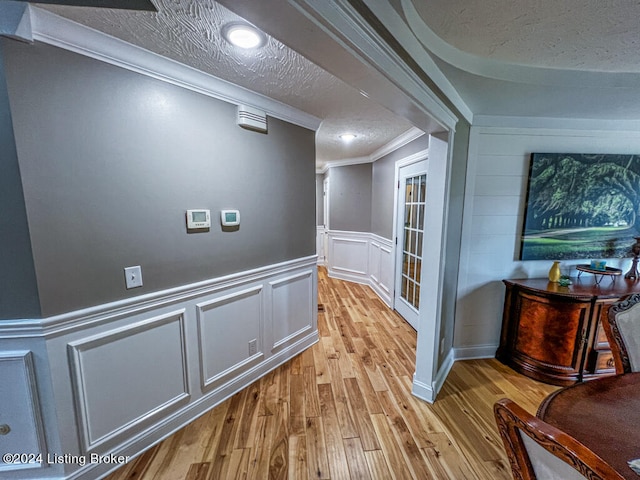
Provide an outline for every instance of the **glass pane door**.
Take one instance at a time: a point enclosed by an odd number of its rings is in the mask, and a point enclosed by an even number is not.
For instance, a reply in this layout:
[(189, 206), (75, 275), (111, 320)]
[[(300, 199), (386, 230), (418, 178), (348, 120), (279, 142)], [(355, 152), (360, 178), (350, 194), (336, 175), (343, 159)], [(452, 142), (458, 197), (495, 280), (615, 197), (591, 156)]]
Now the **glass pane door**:
[(405, 182), (404, 221), (402, 246), (403, 250), (402, 256), (403, 260), (401, 287), (401, 297), (418, 311), (419, 309), (420, 285), (420, 278), (422, 258), (422, 247), (427, 175), (423, 174), (407, 178)]

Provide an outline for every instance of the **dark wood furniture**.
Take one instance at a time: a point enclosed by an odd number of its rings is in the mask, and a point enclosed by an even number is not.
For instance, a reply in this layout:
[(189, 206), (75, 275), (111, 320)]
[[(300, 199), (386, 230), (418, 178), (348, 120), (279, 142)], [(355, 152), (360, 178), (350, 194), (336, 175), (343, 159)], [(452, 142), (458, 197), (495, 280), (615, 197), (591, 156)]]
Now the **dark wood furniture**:
[(640, 373), (621, 374), (575, 385), (558, 390), (545, 399), (539, 407), (537, 416), (546, 423), (561, 430), (580, 442), (604, 460), (625, 478), (636, 480), (640, 477), (628, 466), (627, 462), (640, 457)]
[(614, 374), (615, 366), (608, 340), (600, 319), (607, 314), (608, 306), (620, 299), (640, 290), (640, 285), (635, 280), (619, 279), (615, 282), (604, 281), (597, 285), (593, 278), (572, 278), (573, 284), (567, 287), (562, 287), (545, 279), (503, 280), (506, 289), (500, 345), (496, 353), (497, 358), (517, 371), (537, 380), (554, 385), (566, 385)]
[[(537, 480), (536, 470), (546, 479), (552, 471), (555, 478), (574, 478), (572, 469), (577, 471), (585, 477), (591, 479), (621, 480), (624, 478), (601, 458), (574, 438), (561, 430), (530, 414), (510, 399), (503, 399), (494, 404), (494, 412), (498, 428), (510, 463), (514, 478), (520, 480)], [(534, 449), (525, 442), (525, 434), (532, 441), (543, 449)], [(552, 460), (559, 458), (563, 463)]]

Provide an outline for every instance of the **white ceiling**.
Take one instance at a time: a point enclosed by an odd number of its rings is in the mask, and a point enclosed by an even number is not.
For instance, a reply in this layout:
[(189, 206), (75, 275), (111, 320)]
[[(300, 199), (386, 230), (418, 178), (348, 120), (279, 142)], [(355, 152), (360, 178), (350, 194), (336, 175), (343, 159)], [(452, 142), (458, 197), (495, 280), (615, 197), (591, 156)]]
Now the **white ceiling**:
[(487, 0), (479, 3), (461, 0), (396, 0), (396, 7), (415, 36), (422, 44), (475, 115), (481, 115), (631, 120), (640, 120), (640, 33), (638, 22), (640, 15), (640, 2), (623, 0), (586, 0), (578, 2), (560, 2), (553, 0)]
[(587, 0), (579, 1), (535, 0), (485, 0), (481, 2), (470, 2), (466, 0), (430, 0), (413, 2), (422, 20), (445, 42), (456, 48), (473, 55), (509, 63), (551, 68), (613, 72), (640, 72), (640, 37), (638, 32), (640, 13), (640, 2), (625, 0)]
[[(327, 162), (339, 160), (368, 158), (371, 154), (412, 128), (409, 122), (366, 98), (353, 88), (271, 37), (262, 49), (248, 51), (232, 46), (223, 39), (220, 30), (224, 24), (242, 19), (216, 2), (199, 0), (153, 0), (159, 12), (137, 12), (99, 8), (60, 6), (45, 6), (47, 10), (156, 53), (282, 102), (323, 120), (316, 134), (316, 162), (319, 168)], [(357, 135), (356, 139), (345, 145), (337, 136), (348, 131)]]

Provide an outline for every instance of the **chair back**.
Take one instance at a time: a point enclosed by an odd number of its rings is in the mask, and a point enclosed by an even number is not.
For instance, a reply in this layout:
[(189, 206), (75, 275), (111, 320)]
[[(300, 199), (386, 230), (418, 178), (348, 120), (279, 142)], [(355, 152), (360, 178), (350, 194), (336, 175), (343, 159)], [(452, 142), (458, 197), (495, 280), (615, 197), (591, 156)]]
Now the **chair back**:
[(608, 464), (588, 448), (566, 433), (530, 414), (510, 399), (503, 399), (494, 404), (494, 412), (499, 432), (503, 441), (515, 480), (548, 480), (552, 479), (563, 480), (619, 480), (624, 478)]
[(634, 294), (610, 305), (607, 316), (601, 320), (610, 345), (616, 369), (618, 374), (640, 371), (640, 294)]

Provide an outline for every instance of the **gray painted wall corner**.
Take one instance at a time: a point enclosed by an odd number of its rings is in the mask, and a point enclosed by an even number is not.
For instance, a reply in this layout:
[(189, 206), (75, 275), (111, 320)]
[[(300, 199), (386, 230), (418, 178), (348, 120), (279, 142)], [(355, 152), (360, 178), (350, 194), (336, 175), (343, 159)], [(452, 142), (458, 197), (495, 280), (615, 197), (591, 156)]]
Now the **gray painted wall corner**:
[(0, 143), (2, 150), (0, 161), (0, 319), (39, 318), (41, 313), (39, 297), (24, 198), (10, 106), (5, 73), (3, 43), (0, 43)]

